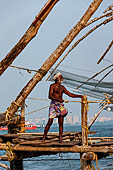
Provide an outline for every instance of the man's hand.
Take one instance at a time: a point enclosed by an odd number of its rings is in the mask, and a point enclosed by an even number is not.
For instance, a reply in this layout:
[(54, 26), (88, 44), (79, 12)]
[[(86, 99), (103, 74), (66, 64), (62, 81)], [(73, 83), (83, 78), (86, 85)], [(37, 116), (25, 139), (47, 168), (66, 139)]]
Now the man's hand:
[(64, 99), (64, 103), (69, 103), (69, 101), (65, 100)]

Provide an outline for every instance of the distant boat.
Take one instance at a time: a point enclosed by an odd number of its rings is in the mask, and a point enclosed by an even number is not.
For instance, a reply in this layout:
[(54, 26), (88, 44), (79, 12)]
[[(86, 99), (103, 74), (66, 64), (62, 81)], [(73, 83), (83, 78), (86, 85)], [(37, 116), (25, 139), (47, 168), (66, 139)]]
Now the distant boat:
[[(25, 129), (28, 130), (33, 130), (37, 129), (37, 125), (35, 125), (31, 123), (29, 125), (28, 122), (25, 126)], [(0, 127), (0, 130), (8, 130), (8, 128), (6, 127)]]
[(37, 129), (37, 126), (31, 123), (32, 124), (26, 124), (25, 127), (26, 130), (33, 130)]
[(0, 130), (8, 130), (8, 128), (6, 127), (0, 127)]

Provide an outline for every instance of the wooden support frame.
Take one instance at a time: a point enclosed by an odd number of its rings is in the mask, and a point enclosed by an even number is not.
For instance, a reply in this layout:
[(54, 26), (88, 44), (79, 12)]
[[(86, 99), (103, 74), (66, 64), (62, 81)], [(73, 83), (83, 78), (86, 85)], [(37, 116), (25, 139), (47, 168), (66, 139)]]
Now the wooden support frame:
[[(85, 94), (82, 99), (81, 108), (81, 122), (82, 136), (82, 144), (83, 148), (84, 146), (88, 146), (88, 132), (87, 119), (88, 105), (87, 97)], [(83, 153), (80, 153), (80, 160), (81, 166), (81, 170), (88, 170), (91, 163), (91, 161), (84, 160), (83, 157)]]
[(82, 99), (81, 110), (81, 121), (82, 135), (82, 145), (84, 146), (88, 146), (88, 133), (87, 120), (87, 116), (88, 106), (87, 97), (85, 94)]

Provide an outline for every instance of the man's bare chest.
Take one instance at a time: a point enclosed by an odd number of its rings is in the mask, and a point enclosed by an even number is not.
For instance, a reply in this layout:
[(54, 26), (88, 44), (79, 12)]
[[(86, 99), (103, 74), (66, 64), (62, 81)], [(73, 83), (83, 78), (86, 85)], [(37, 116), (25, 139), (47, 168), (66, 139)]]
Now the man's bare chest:
[(61, 85), (58, 85), (54, 87), (54, 93), (58, 94), (62, 94), (63, 90), (63, 89)]

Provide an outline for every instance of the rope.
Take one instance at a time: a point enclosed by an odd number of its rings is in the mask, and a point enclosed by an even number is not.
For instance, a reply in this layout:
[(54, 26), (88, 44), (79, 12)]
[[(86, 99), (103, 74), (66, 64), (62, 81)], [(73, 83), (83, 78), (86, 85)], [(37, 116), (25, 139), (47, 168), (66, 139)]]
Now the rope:
[(93, 160), (96, 160), (96, 166), (98, 170), (99, 170), (98, 161), (98, 159), (97, 154), (93, 153)]
[(86, 129), (86, 130), (88, 134), (88, 127), (86, 126), (81, 126)]
[(15, 155), (12, 150), (12, 146), (10, 142), (7, 142), (6, 145), (6, 154), (8, 157), (9, 162), (10, 161), (14, 160), (15, 156)]
[(38, 70), (29, 69), (29, 68), (20, 67), (12, 65), (10, 65), (10, 67), (18, 69), (21, 69), (27, 71), (29, 73), (34, 72), (38, 72)]
[[(88, 100), (87, 102), (85, 101), (75, 101), (65, 100), (64, 103), (70, 103), (68, 102), (72, 103), (71, 102), (84, 103), (84, 104), (89, 103), (107, 103), (107, 101), (103, 102), (103, 100)], [(47, 101), (51, 101), (49, 99), (45, 99), (37, 98), (29, 98), (28, 99), (34, 100)], [(113, 104), (113, 99), (110, 99), (109, 102), (109, 104)]]
[(16, 106), (21, 107), (23, 105), (19, 105), (17, 102), (16, 104), (16, 101), (11, 102), (14, 103)]
[(6, 115), (5, 119), (7, 123), (8, 125), (12, 117), (10, 114), (10, 113), (7, 109), (6, 114)]
[(34, 98), (30, 97), (32, 98), (26, 98), (28, 99), (35, 100), (48, 101), (50, 100), (48, 99), (44, 99), (38, 98)]
[[(109, 104), (113, 104), (113, 100), (112, 99), (108, 99), (107, 97), (107, 101), (102, 102), (104, 101), (102, 100), (89, 101), (91, 100), (87, 101), (83, 102), (85, 101), (71, 101), (65, 100), (64, 103), (70, 103), (74, 102), (88, 104), (91, 103), (100, 103), (104, 104), (105, 103)], [(9, 124), (11, 120), (14, 120), (18, 117), (12, 118), (13, 117), (9, 114), (11, 113), (7, 110), (5, 114), (6, 114), (5, 122), (4, 120), (2, 123), (8, 122), (6, 123)], [(36, 110), (29, 112), (24, 115), (26, 115), (36, 112), (40, 111), (41, 110), (45, 109), (53, 105), (47, 105), (49, 106), (45, 106)], [(45, 99), (33, 98), (29, 98), (27, 99), (40, 100), (45, 101), (49, 101), (49, 99)], [(16, 106), (20, 107), (22, 105), (20, 105), (14, 101), (13, 102)], [(89, 110), (89, 106), (87, 105), (87, 109)]]
[(51, 106), (52, 105), (47, 105), (49, 106), (45, 106), (36, 110), (29, 112), (24, 115), (26, 115), (36, 112), (40, 111), (41, 110), (45, 109)]
[[(29, 112), (24, 115), (26, 115), (36, 112), (40, 111), (41, 110), (45, 109), (51, 106), (56, 105), (54, 104), (46, 106), (45, 106), (36, 110)], [(84, 104), (88, 102), (75, 101), (64, 101), (64, 103), (75, 102), (80, 103), (84, 103)], [(89, 106), (87, 104), (87, 108), (89, 111)], [(43, 100), (44, 100), (44, 99), (43, 98)], [(58, 101), (58, 103), (59, 103), (59, 102)]]
[[(13, 121), (12, 116), (13, 115), (11, 115), (9, 110), (7, 109), (5, 113), (6, 114), (5, 117), (5, 121), (2, 122), (7, 122), (7, 126), (9, 124), (12, 119)], [(23, 105), (19, 105), (18, 103), (15, 102), (17, 101), (13, 101), (12, 104), (14, 104), (18, 107), (21, 107)], [(18, 110), (17, 113), (17, 118), (19, 115), (18, 114)], [(9, 108), (10, 108), (10, 107), (9, 106)]]
[(94, 170), (95, 170), (94, 165), (92, 163), (91, 168)]

